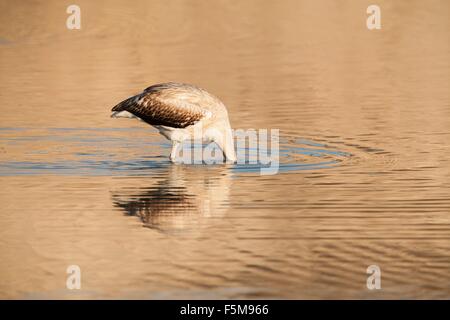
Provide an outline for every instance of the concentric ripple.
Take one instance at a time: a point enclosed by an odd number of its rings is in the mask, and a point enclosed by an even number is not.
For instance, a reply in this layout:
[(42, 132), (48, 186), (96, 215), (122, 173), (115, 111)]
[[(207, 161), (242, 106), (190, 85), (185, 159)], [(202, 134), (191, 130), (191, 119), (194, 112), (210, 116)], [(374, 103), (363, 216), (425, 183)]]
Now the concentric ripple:
[[(124, 129), (108, 128), (49, 128), (45, 129), (21, 128), (0, 128), (0, 176), (23, 175), (41, 175), (45, 174), (62, 175), (106, 175), (117, 176), (152, 175), (157, 174), (158, 170), (172, 165), (169, 161), (167, 155), (170, 151), (170, 143), (162, 139), (155, 131), (139, 128)], [(337, 166), (355, 155), (350, 148), (345, 150), (322, 138), (317, 141), (312, 138), (306, 138), (289, 135), (284, 136), (281, 131), (279, 150), (279, 163), (276, 168), (278, 173), (306, 170), (319, 170)], [(250, 149), (238, 150), (238, 164), (229, 166), (235, 175), (256, 173), (266, 166), (250, 161)]]

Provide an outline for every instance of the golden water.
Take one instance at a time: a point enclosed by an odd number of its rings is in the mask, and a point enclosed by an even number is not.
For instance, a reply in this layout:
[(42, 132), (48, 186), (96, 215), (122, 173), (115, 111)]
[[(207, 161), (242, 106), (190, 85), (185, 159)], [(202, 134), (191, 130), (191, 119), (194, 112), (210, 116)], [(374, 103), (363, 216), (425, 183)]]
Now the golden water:
[[(450, 88), (449, 1), (376, 1), (382, 11), (382, 30), (368, 31), (366, 24), (368, 1), (138, 1), (80, 1), (82, 30), (67, 30), (65, 1), (0, 2), (0, 298), (450, 298)], [(173, 165), (168, 162), (169, 144), (151, 128), (135, 120), (109, 119), (111, 106), (150, 85), (167, 81), (195, 83), (220, 97), (229, 109), (231, 124), (236, 128), (280, 128), (280, 173), (265, 177), (243, 166), (195, 166)], [(81, 266), (82, 290), (66, 290), (66, 267), (73, 264)], [(366, 268), (373, 264), (381, 267), (382, 290), (368, 290)]]

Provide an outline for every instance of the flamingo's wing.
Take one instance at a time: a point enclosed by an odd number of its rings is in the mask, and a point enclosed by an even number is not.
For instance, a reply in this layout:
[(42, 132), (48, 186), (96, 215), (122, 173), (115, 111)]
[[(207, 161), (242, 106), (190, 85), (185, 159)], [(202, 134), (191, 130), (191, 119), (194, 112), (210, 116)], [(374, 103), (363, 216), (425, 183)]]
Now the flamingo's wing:
[(207, 117), (211, 117), (211, 112), (201, 105), (205, 105), (205, 97), (202, 90), (195, 87), (187, 87), (171, 86), (171, 84), (162, 84), (149, 87), (140, 94), (129, 98), (121, 102), (111, 109), (115, 112), (127, 111), (151, 125), (161, 125), (176, 128), (185, 128)]

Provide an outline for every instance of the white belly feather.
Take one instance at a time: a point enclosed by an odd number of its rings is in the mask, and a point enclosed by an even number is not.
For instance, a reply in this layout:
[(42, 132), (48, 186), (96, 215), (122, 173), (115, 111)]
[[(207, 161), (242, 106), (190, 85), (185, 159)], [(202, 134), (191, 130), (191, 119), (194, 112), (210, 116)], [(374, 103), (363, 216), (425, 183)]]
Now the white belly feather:
[[(204, 121), (200, 121), (194, 125), (184, 128), (176, 128), (160, 125), (153, 125), (159, 132), (162, 135), (169, 140), (172, 141), (182, 142), (182, 141), (190, 139), (200, 139), (206, 142), (214, 141), (215, 134), (214, 130), (204, 128)], [(137, 119), (143, 122), (143, 120), (131, 113), (127, 111), (115, 111), (117, 112), (112, 112), (111, 117), (114, 118), (126, 118)], [(198, 137), (196, 132), (200, 135)], [(205, 120), (209, 118), (208, 116)]]
[(138, 119), (142, 121), (143, 120), (137, 117), (131, 113), (127, 111), (115, 111), (111, 113), (111, 118), (133, 118)]

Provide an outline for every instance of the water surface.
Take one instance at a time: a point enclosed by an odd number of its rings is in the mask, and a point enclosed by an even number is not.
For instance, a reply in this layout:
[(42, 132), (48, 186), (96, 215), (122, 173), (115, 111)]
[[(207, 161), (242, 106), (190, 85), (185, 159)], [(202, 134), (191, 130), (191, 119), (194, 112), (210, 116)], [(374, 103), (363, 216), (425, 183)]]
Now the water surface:
[[(125, 1), (78, 1), (82, 14), (82, 30), (66, 30), (66, 4), (56, 1), (0, 4), (0, 17), (4, 22), (0, 30), (0, 298), (440, 298), (450, 298), (450, 86), (449, 5), (447, 1), (377, 1), (382, 10), (382, 30), (370, 31), (365, 27), (366, 1), (283, 1), (279, 2), (181, 1), (138, 1), (132, 5)], [(173, 165), (167, 159), (171, 145), (143, 122), (108, 117), (114, 104), (154, 83), (167, 81), (195, 83), (220, 97), (228, 107), (232, 125), (236, 128), (271, 128), (280, 129), (280, 171), (277, 175), (261, 176), (257, 165)], [(82, 291), (66, 290), (66, 266), (78, 264), (82, 271)], [(366, 288), (366, 268), (375, 263), (382, 271), (382, 290), (371, 291)]]

